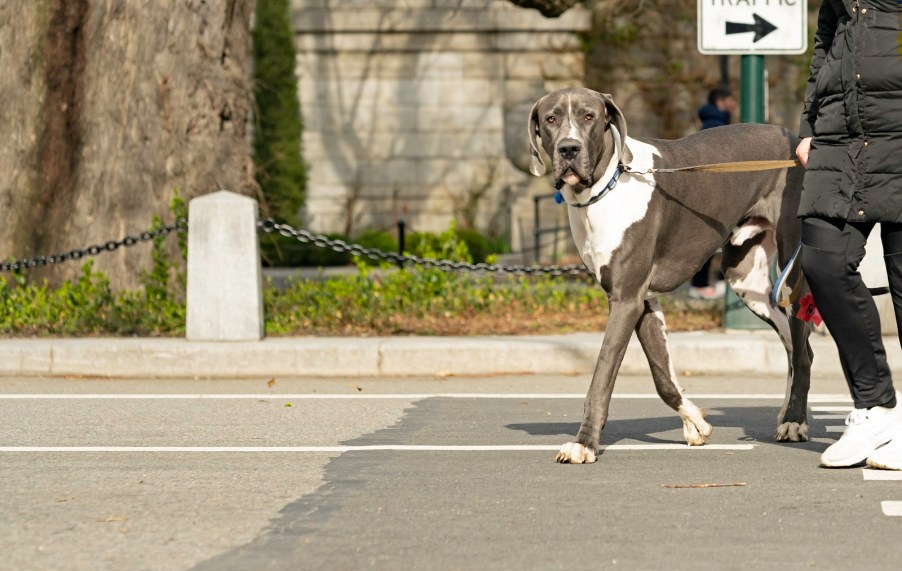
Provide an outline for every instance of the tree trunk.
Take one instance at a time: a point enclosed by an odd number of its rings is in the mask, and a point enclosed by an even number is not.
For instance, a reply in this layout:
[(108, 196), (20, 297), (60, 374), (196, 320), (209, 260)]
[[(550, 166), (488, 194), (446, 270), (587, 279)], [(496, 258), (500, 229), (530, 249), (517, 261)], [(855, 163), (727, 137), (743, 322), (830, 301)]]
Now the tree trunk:
[[(149, 228), (153, 214), (170, 221), (168, 206), (175, 191), (187, 199), (223, 188), (251, 195), (255, 189), (250, 161), (251, 73), (250, 28), (255, 0), (181, 0), (126, 2), (111, 0), (8, 0), (0, 4), (0, 116), (0, 128), (5, 140), (0, 152), (0, 255), (1, 259), (56, 253), (134, 234)], [(116, 287), (135, 287), (140, 271), (149, 268), (148, 244), (97, 256), (94, 266), (107, 274)], [(56, 279), (78, 273), (77, 265), (69, 263), (46, 275)]]

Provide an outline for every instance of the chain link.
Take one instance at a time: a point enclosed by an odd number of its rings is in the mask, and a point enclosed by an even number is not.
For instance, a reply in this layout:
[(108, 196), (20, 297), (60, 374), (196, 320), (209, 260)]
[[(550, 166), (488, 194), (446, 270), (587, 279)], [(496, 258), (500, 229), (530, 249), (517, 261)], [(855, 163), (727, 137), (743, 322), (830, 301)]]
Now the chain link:
[(72, 260), (79, 260), (87, 256), (95, 256), (103, 252), (112, 252), (123, 246), (129, 247), (175, 232), (186, 232), (188, 228), (187, 218), (180, 218), (173, 224), (142, 232), (136, 236), (126, 236), (120, 240), (113, 240), (100, 244), (89, 246), (83, 249), (74, 249), (65, 253), (6, 262), (0, 263), (0, 272), (13, 271), (36, 268)]
[(389, 252), (364, 247), (358, 244), (350, 243), (294, 228), (287, 224), (281, 224), (269, 217), (258, 222), (259, 229), (265, 233), (275, 233), (323, 248), (330, 248), (338, 252), (344, 252), (378, 261), (385, 261), (399, 265), (410, 262), (425, 267), (446, 270), (497, 273), (508, 273), (516, 275), (534, 275), (545, 274), (553, 276), (566, 276), (589, 275), (588, 270), (580, 264), (557, 266), (527, 266), (523, 265), (503, 266), (481, 263), (473, 264), (442, 259), (424, 258), (412, 255)]
[[(258, 221), (258, 228), (265, 233), (275, 233), (323, 248), (330, 248), (337, 252), (343, 252), (377, 261), (385, 261), (398, 265), (411, 263), (429, 268), (436, 268), (448, 271), (466, 271), (492, 273), (507, 273), (517, 275), (533, 275), (568, 276), (589, 275), (588, 270), (581, 264), (565, 265), (537, 266), (515, 265), (509, 266), (481, 263), (474, 264), (443, 259), (423, 258), (418, 256), (378, 250), (316, 234), (276, 222), (272, 217)], [(0, 272), (13, 271), (36, 268), (114, 251), (121, 247), (129, 247), (175, 232), (185, 232), (189, 229), (187, 219), (181, 218), (171, 225), (165, 225), (157, 229), (144, 231), (136, 236), (126, 236), (120, 240), (113, 240), (60, 254), (0, 263)]]

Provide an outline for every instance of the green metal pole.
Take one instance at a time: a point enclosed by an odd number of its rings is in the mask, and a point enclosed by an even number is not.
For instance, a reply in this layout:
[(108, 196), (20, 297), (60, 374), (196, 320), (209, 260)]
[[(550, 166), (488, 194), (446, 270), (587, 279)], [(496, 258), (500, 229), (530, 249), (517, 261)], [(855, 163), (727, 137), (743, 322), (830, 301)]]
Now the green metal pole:
[[(741, 85), (740, 118), (741, 122), (748, 122), (763, 123), (765, 119), (764, 115), (765, 107), (765, 78), (764, 55), (742, 55), (741, 60)], [(742, 329), (747, 330), (766, 329), (770, 327), (762, 321), (751, 312), (731, 289), (727, 287), (724, 310), (724, 327), (728, 329)]]
[(742, 55), (741, 60), (741, 122), (763, 123), (765, 119), (764, 115), (765, 105), (765, 78), (764, 55)]

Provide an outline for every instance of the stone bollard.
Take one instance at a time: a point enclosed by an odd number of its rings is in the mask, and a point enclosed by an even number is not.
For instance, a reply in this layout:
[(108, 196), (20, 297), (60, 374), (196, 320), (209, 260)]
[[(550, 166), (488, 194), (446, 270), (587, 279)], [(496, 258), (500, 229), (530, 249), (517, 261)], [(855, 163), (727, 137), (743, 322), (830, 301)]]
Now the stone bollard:
[(258, 206), (256, 200), (228, 191), (220, 191), (192, 199), (189, 204), (189, 216), (186, 336), (188, 340), (221, 341), (262, 340), (264, 330), (261, 284), (262, 278), (257, 232)]

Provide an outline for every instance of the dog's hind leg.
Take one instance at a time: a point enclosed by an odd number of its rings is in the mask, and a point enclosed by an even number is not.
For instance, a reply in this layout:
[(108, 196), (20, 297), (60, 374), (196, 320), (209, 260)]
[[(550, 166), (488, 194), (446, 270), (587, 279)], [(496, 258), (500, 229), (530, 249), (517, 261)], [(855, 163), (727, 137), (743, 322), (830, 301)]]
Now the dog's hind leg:
[(678, 381), (669, 350), (665, 319), (658, 299), (645, 301), (643, 313), (636, 326), (636, 333), (650, 366), (657, 392), (664, 402), (678, 413), (683, 423), (683, 432), (687, 443), (692, 446), (703, 445), (712, 432), (712, 427), (705, 419), (704, 412), (688, 399), (683, 396), (683, 388)]
[[(739, 244), (729, 242), (723, 246), (722, 271), (736, 294), (754, 314), (767, 323), (776, 331), (786, 351), (788, 364), (786, 402), (778, 420), (776, 440), (805, 441), (808, 437), (808, 426), (806, 416), (807, 387), (810, 370), (811, 357), (807, 342), (807, 334), (801, 328), (796, 317), (790, 320), (786, 313), (771, 302), (771, 291), (770, 266), (777, 249), (772, 228), (767, 229)], [(799, 392), (805, 393), (800, 399)]]
[(810, 372), (813, 355), (808, 340), (810, 330), (808, 324), (794, 316), (800, 307), (794, 304), (791, 308), (790, 327), (792, 335), (792, 347), (785, 399), (778, 415), (775, 439), (779, 441), (806, 441), (808, 437), (807, 410), (807, 398), (810, 385)]

